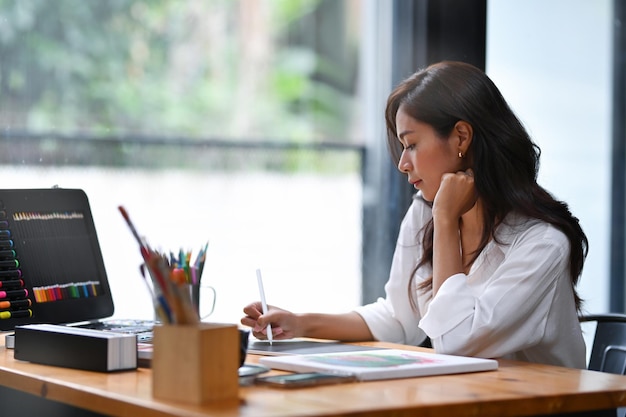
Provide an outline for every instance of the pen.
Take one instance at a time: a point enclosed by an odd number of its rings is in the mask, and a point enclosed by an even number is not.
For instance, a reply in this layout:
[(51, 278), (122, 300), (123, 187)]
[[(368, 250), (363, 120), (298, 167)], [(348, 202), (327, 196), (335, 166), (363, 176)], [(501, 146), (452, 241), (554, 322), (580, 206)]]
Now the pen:
[[(256, 272), (259, 290), (262, 306), (263, 314), (267, 314), (268, 310), (266, 301), (265, 296), (261, 273), (260, 269), (257, 269)], [(267, 323), (267, 338), (271, 345), (273, 341), (273, 336), (272, 331), (271, 324)]]
[(143, 240), (139, 235), (126, 210), (123, 206), (119, 205), (118, 209), (124, 218), (132, 233), (142, 249), (145, 247), (144, 241)]

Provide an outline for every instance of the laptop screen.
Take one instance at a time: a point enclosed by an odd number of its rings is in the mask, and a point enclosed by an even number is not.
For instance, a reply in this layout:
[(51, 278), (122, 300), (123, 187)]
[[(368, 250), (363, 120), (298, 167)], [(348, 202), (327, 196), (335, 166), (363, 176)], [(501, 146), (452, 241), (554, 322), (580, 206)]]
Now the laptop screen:
[(32, 323), (66, 323), (92, 320), (112, 316), (114, 309), (113, 302), (87, 196), (83, 190), (52, 188), (48, 189), (10, 189), (0, 190), (0, 330), (11, 330), (17, 325)]

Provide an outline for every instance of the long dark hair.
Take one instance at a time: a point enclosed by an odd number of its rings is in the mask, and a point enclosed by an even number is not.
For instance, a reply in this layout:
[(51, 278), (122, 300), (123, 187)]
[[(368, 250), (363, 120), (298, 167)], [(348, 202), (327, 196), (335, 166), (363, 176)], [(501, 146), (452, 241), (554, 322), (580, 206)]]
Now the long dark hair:
[[(577, 219), (571, 214), (566, 203), (557, 200), (537, 182), (540, 154), (540, 149), (532, 140), (493, 82), (483, 71), (467, 63), (446, 61), (432, 65), (414, 74), (399, 84), (389, 96), (385, 113), (389, 149), (393, 158), (398, 162), (402, 149), (396, 130), (396, 115), (400, 106), (414, 119), (431, 125), (440, 138), (447, 138), (456, 123), (461, 120), (468, 122), (473, 128), (473, 140), (468, 150), (467, 157), (474, 172), (476, 190), (484, 206), (484, 227), (480, 244), (471, 261), (473, 262), (493, 236), (495, 229), (508, 213), (514, 210), (529, 217), (539, 219), (552, 224), (566, 235), (570, 243), (569, 267), (577, 311), (581, 311), (582, 301), (575, 288), (581, 274), (588, 249), (588, 240)], [(424, 227), (422, 236), (424, 251), (423, 256), (416, 268), (426, 264), (432, 264), (433, 248), (433, 227), (432, 220)], [(418, 288), (424, 290), (432, 287), (432, 277)], [(409, 291), (411, 299), (414, 305), (413, 291)]]

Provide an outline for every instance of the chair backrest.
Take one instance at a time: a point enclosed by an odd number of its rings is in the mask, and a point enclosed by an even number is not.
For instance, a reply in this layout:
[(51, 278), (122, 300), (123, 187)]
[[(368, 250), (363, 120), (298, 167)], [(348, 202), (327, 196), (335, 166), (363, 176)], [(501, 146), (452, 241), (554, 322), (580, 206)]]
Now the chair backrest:
[(588, 369), (598, 371), (617, 374), (626, 375), (626, 314), (621, 314), (611, 313), (609, 314), (587, 315), (580, 318), (580, 322), (596, 322), (597, 324), (589, 362)]

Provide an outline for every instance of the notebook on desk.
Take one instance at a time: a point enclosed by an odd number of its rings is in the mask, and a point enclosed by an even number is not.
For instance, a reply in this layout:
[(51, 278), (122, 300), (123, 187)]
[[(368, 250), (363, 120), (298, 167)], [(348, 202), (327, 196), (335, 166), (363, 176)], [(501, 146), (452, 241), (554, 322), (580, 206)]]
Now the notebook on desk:
[(297, 372), (329, 372), (354, 376), (359, 380), (377, 380), (439, 375), (496, 370), (498, 366), (498, 361), (491, 359), (447, 355), (425, 352), (397, 349), (367, 350), (366, 351), (321, 353), (287, 356), (263, 357), (258, 360), (260, 364), (275, 369)]
[(47, 189), (0, 189), (0, 331), (12, 330), (19, 325), (41, 323), (74, 325), (84, 327), (138, 334), (140, 339), (150, 339), (153, 322), (142, 320), (104, 320), (114, 314), (114, 305), (88, 198), (82, 189), (51, 188)]

